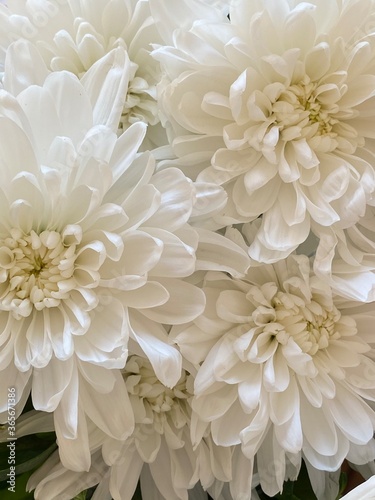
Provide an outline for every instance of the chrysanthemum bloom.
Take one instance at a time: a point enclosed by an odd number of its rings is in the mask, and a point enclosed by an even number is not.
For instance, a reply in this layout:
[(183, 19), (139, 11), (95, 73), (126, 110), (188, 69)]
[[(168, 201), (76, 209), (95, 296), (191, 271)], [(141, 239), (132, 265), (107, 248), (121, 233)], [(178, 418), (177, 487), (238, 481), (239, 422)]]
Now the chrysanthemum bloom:
[[(222, 273), (208, 273), (204, 289), (207, 300), (206, 310), (193, 324), (174, 335), (185, 357), (196, 364), (203, 361), (195, 380), (195, 394), (192, 406), (201, 421), (210, 426), (214, 442), (219, 445), (230, 446), (242, 443), (243, 453), (250, 458), (256, 457), (261, 484), (265, 492), (272, 496), (282, 489), (284, 478), (291, 478), (291, 470), (297, 476), (302, 456), (314, 468), (325, 471), (336, 471), (345, 458), (354, 463), (366, 463), (375, 457), (373, 435), (375, 424), (375, 413), (366, 401), (374, 401), (375, 371), (373, 344), (373, 307), (362, 305), (348, 309), (354, 303), (333, 296), (330, 288), (311, 273), (308, 257), (292, 255), (286, 260), (276, 264), (250, 268), (245, 280), (234, 280)], [(193, 440), (200, 440), (197, 432)]]
[(331, 0), (306, 2), (287, 0), (256, 1), (234, 0), (230, 3), (230, 20), (226, 23), (197, 23), (189, 30), (176, 31), (173, 46), (158, 47), (153, 54), (161, 63), (167, 76), (160, 88), (160, 102), (176, 156), (184, 163), (191, 176), (225, 186), (229, 197), (228, 204), (220, 219), (223, 225), (253, 220), (262, 215), (262, 224), (249, 250), (251, 258), (270, 264), (286, 256), (308, 237), (312, 220), (318, 237), (320, 228), (334, 225), (340, 228), (350, 227), (364, 214), (375, 187), (374, 168), (374, 128), (371, 123), (375, 115), (375, 5), (372, 0), (346, 1)]
[[(38, 2), (28, 0), (24, 2), (9, 2), (8, 10), (0, 11), (0, 32), (7, 34), (0, 37), (3, 49), (7, 49), (4, 38), (8, 37), (8, 42), (21, 40), (11, 48), (12, 56), (8, 58), (7, 66), (14, 72), (21, 72), (20, 85), (27, 78), (33, 83), (39, 83), (45, 72), (51, 71), (68, 70), (80, 77), (97, 61), (114, 48), (123, 47), (128, 54), (129, 64), (124, 68), (128, 83), (127, 93), (124, 100), (122, 114), (119, 120), (119, 131), (124, 130), (137, 121), (141, 121), (150, 125), (146, 137), (151, 140), (144, 145), (164, 143), (165, 138), (159, 123), (155, 87), (160, 75), (159, 64), (149, 56), (151, 44), (161, 40), (155, 27), (147, 0), (120, 0), (116, 1), (96, 0), (89, 2), (78, 0), (43, 0)], [(30, 63), (30, 52), (33, 52), (33, 68)], [(3, 84), (7, 87), (7, 75)], [(16, 88), (8, 89), (13, 92), (18, 89), (16, 84)]]
[(232, 449), (215, 446), (209, 437), (204, 438), (197, 449), (193, 449), (190, 434), (191, 402), (193, 387), (193, 376), (183, 369), (180, 378), (174, 388), (168, 388), (159, 381), (149, 361), (136, 355), (130, 355), (123, 373), (135, 417), (135, 429), (133, 435), (123, 442), (105, 436), (100, 430), (91, 426), (91, 444), (93, 456), (91, 469), (87, 473), (70, 471), (63, 467), (57, 456), (51, 458), (34, 474), (29, 483), (29, 487), (35, 489), (35, 499), (70, 499), (86, 488), (100, 483), (92, 499), (112, 498), (116, 500), (132, 500), (139, 478), (144, 500), (156, 498), (172, 500), (196, 498), (188, 494), (200, 478), (205, 490), (217, 481), (217, 492), (221, 491), (224, 481), (230, 481), (232, 473)]
[(0, 388), (1, 421), (7, 420), (7, 387), (15, 387), (19, 414), (31, 390), (34, 408), (50, 412), (54, 410), (56, 430), (65, 461), (71, 468), (88, 468), (89, 453), (85, 445), (85, 414), (105, 432), (120, 439), (133, 431), (133, 416), (118, 369), (125, 366), (129, 336), (134, 349), (142, 350), (150, 360), (157, 375), (166, 386), (173, 386), (180, 377), (181, 356), (170, 343), (163, 324), (183, 323), (196, 317), (204, 309), (204, 293), (183, 279), (195, 270), (199, 234), (187, 225), (195, 199), (194, 185), (177, 169), (154, 174), (154, 160), (149, 153), (136, 154), (144, 138), (146, 126), (142, 121), (133, 125), (117, 139), (116, 133), (121, 101), (126, 90), (126, 54), (121, 47), (111, 52), (90, 69), (82, 80), (67, 72), (54, 72), (47, 77), (43, 86), (30, 86), (15, 98), (4, 90), (0, 92), (0, 281), (0, 377), (5, 381)]

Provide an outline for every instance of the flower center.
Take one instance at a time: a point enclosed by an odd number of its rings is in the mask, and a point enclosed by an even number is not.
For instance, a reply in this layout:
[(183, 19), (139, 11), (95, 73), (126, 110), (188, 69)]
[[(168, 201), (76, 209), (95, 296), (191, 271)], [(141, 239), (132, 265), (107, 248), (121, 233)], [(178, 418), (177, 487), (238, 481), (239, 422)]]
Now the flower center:
[[(149, 361), (137, 356), (131, 356), (127, 362), (124, 373), (124, 377), (129, 395), (140, 402), (134, 405), (135, 415), (135, 419), (138, 424), (153, 424), (153, 426), (161, 435), (164, 431), (164, 423), (168, 418), (173, 418), (173, 423), (177, 428), (181, 428), (187, 423), (186, 410), (183, 409), (187, 403), (187, 399), (192, 396), (187, 389), (188, 375), (184, 370), (178, 383), (172, 388), (168, 388), (161, 383), (156, 376)], [(139, 412), (140, 405), (144, 407), (145, 412)]]
[[(294, 341), (298, 344), (302, 351), (311, 355), (316, 354), (319, 349), (324, 349), (328, 347), (331, 340), (340, 338), (340, 334), (336, 329), (336, 324), (339, 320), (341, 316), (340, 312), (334, 307), (332, 311), (327, 310), (314, 300), (302, 306), (294, 304), (292, 308), (285, 307), (285, 299), (287, 294), (280, 291), (274, 299), (275, 315), (276, 322), (283, 328), (275, 335), (280, 344), (285, 344), (291, 335)], [(287, 296), (287, 302), (290, 302), (290, 296)]]
[[(311, 81), (306, 75), (300, 82), (286, 87), (280, 83), (269, 84), (262, 92), (254, 92), (252, 98), (254, 109), (262, 110), (262, 114), (257, 113), (253, 115), (262, 117), (259, 121), (257, 133), (249, 134), (249, 144), (257, 150), (263, 152), (267, 157), (267, 152), (275, 148), (280, 138), (285, 142), (302, 139), (310, 140), (318, 136), (325, 136), (331, 140), (333, 145), (337, 145), (337, 138), (338, 134), (334, 127), (340, 122), (334, 117), (340, 109), (336, 102), (342, 93), (333, 85), (320, 85)], [(253, 114), (250, 109), (250, 116)]]
[(57, 307), (61, 300), (67, 298), (73, 286), (67, 286), (68, 280), (72, 278), (74, 268), (76, 244), (68, 244), (68, 238), (55, 231), (44, 231), (39, 234), (33, 231), (26, 235), (18, 229), (11, 229), (9, 237), (0, 241), (0, 310), (12, 311), (16, 318), (29, 316), (34, 308), (39, 311), (46, 307)]
[[(347, 90), (344, 76), (331, 76), (331, 81), (315, 82), (305, 75), (300, 80), (287, 86), (280, 82), (274, 82), (267, 85), (261, 90), (256, 90), (252, 92), (246, 102), (248, 121), (245, 122), (243, 113), (237, 113), (237, 122), (231, 125), (225, 129), (225, 141), (228, 148), (234, 150), (243, 149), (249, 146), (256, 151), (260, 152), (272, 163), (276, 164), (288, 151), (284, 144), (291, 142), (304, 140), (308, 142), (309, 146), (318, 151), (332, 151), (337, 148), (349, 152), (354, 153), (356, 149), (364, 144), (364, 140), (347, 121), (343, 122), (339, 118), (343, 116), (353, 116), (355, 111), (348, 109), (340, 109), (340, 100)], [(242, 109), (243, 105), (242, 98), (233, 93), (232, 105), (234, 109)], [(311, 163), (311, 168), (316, 163)]]
[[(259, 327), (258, 336), (264, 333), (271, 338), (275, 338), (280, 345), (286, 345), (291, 337), (303, 352), (313, 356), (320, 350), (328, 348), (331, 341), (341, 339), (341, 332), (346, 331), (345, 335), (352, 335), (356, 333), (356, 323), (345, 316), (344, 318), (335, 306), (326, 307), (317, 300), (304, 301), (301, 297), (280, 290), (276, 291), (276, 287), (270, 283), (262, 287), (262, 294), (264, 302), (255, 309), (253, 316), (255, 324)], [(255, 286), (256, 290), (250, 292), (250, 296), (259, 295), (259, 288)], [(267, 299), (269, 305), (265, 308), (264, 304)], [(271, 300), (269, 297), (271, 289), (273, 291)]]
[(323, 103), (318, 99), (323, 87), (311, 82), (307, 77), (299, 83), (292, 85), (281, 93), (277, 101), (273, 104), (272, 111), (276, 125), (277, 123), (282, 129), (290, 127), (297, 126), (302, 129), (310, 126), (309, 135), (324, 135), (329, 134), (333, 137), (338, 136), (333, 131), (333, 126), (339, 121), (332, 116), (338, 111), (338, 107), (335, 102)]
[(150, 125), (156, 125), (159, 121), (158, 114), (158, 110), (156, 98), (156, 87), (151, 85), (143, 78), (135, 74), (138, 67), (135, 63), (131, 63), (132, 71), (131, 80), (130, 80), (127, 94), (120, 121), (119, 128), (120, 133), (128, 128), (132, 124), (139, 121), (147, 123)]

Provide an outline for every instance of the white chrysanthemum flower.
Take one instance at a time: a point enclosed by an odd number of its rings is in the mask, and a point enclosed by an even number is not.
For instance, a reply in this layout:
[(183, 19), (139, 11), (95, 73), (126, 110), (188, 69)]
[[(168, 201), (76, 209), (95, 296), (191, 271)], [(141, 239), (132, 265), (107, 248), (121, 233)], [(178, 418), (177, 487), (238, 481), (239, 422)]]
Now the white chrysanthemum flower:
[[(86, 488), (98, 485), (92, 500), (110, 497), (116, 500), (132, 500), (139, 479), (144, 500), (155, 498), (183, 500), (195, 499), (194, 492), (190, 492), (200, 480), (205, 490), (210, 487), (215, 499), (219, 499), (225, 481), (230, 481), (232, 477), (232, 466), (236, 465), (231, 448), (216, 447), (209, 436), (205, 436), (197, 449), (193, 449), (190, 435), (191, 403), (193, 387), (193, 377), (184, 369), (174, 388), (168, 388), (159, 381), (149, 361), (136, 355), (131, 355), (123, 371), (123, 375), (135, 417), (135, 429), (133, 435), (124, 441), (115, 440), (105, 435), (97, 428), (91, 427), (90, 438), (93, 457), (89, 472), (73, 472), (62, 466), (56, 453), (32, 476), (28, 486), (35, 490), (35, 499), (70, 499)], [(33, 415), (23, 423), (21, 430), (26, 431), (41, 425), (41, 421), (36, 422), (37, 416)], [(241, 482), (246, 482), (250, 471), (244, 468), (240, 471), (245, 475)], [(247, 464), (250, 469), (250, 462), (242, 459), (242, 464)], [(203, 491), (196, 487), (197, 494)], [(238, 476), (238, 470), (233, 473)]]
[(365, 212), (367, 203), (373, 204), (372, 196), (375, 187), (373, 129), (371, 123), (375, 115), (375, 44), (374, 27), (375, 5), (373, 0), (345, 1), (332, 0), (307, 2), (287, 0), (232, 0), (228, 23), (197, 23), (189, 30), (176, 31), (173, 46), (158, 47), (153, 54), (161, 62), (167, 77), (160, 87), (160, 101), (175, 153), (193, 177), (225, 186), (230, 200), (220, 219), (223, 225), (254, 220), (262, 215), (262, 224), (248, 251), (254, 260), (271, 263), (287, 256), (308, 237), (312, 221), (318, 237), (320, 229), (334, 225), (342, 229), (353, 226)]
[[(34, 408), (50, 412), (54, 411), (57, 435), (67, 463), (73, 468), (88, 468), (89, 453), (79, 440), (85, 441), (85, 414), (105, 432), (119, 439), (127, 435), (133, 430), (133, 418), (119, 372), (113, 369), (125, 367), (128, 341), (149, 358), (158, 376), (166, 386), (173, 386), (181, 375), (181, 356), (169, 342), (164, 325), (190, 321), (203, 310), (205, 297), (201, 290), (183, 279), (195, 271), (199, 234), (186, 224), (193, 210), (195, 191), (193, 184), (177, 169), (154, 173), (154, 160), (149, 153), (136, 154), (145, 134), (146, 125), (141, 122), (134, 124), (118, 138), (116, 133), (121, 101), (126, 90), (124, 68), (127, 63), (126, 53), (120, 48), (110, 52), (80, 80), (69, 72), (54, 72), (47, 77), (43, 86), (30, 86), (16, 97), (0, 90), (0, 249), (0, 375), (7, 383), (0, 387), (1, 421), (7, 420), (7, 387), (15, 386), (17, 395), (17, 408), (20, 413), (31, 389)], [(76, 447), (63, 441), (77, 440)]]
[[(147, 142), (144, 147), (155, 143), (159, 145), (164, 144), (165, 140), (159, 121), (155, 86), (161, 76), (158, 63), (150, 57), (151, 43), (158, 43), (161, 39), (155, 27), (147, 0), (118, 0), (109, 2), (105, 0), (95, 0), (88, 3), (83, 0), (43, 0), (38, 2), (28, 0), (24, 2), (9, 2), (8, 10), (0, 13), (0, 31), (6, 34), (9, 42), (20, 40), (10, 49), (11, 55), (5, 65), (4, 86), (13, 93), (18, 92), (28, 78), (29, 83), (40, 83), (40, 78), (48, 71), (68, 70), (80, 77), (97, 61), (114, 48), (123, 47), (129, 56), (129, 63), (126, 68), (128, 87), (119, 124), (120, 131), (127, 129), (131, 124), (140, 121), (150, 125), (146, 136), (152, 142)], [(20, 72), (19, 79), (11, 89), (8, 83), (7, 72)], [(7, 48), (7, 42), (0, 37), (2, 49)], [(30, 52), (34, 54), (34, 64), (30, 65)]]
[[(256, 457), (262, 488), (271, 496), (281, 490), (285, 476), (289, 474), (292, 465), (297, 473), (302, 456), (315, 468), (326, 471), (337, 471), (345, 457), (353, 463), (366, 463), (375, 458), (375, 444), (373, 440), (375, 413), (366, 401), (374, 401), (375, 375), (372, 330), (374, 311), (368, 304), (346, 309), (354, 304), (333, 296), (330, 288), (311, 273), (308, 257), (293, 255), (277, 264), (250, 268), (245, 280), (234, 280), (222, 273), (208, 273), (204, 288), (207, 300), (206, 311), (188, 327), (173, 334), (184, 356), (195, 364), (202, 363), (195, 380), (195, 395), (192, 406), (200, 420), (210, 425), (214, 442), (219, 445), (230, 446), (241, 443), (244, 454), (250, 458)], [(199, 441), (199, 434), (193, 437)]]

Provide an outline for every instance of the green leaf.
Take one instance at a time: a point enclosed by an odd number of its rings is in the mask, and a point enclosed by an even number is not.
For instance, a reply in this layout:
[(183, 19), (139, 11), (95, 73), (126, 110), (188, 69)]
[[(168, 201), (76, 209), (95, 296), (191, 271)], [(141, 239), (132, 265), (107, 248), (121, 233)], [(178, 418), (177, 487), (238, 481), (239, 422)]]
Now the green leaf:
[(280, 500), (317, 500), (317, 498), (313, 492), (307, 470), (304, 462), (302, 462), (301, 469), (298, 477), (296, 481), (288, 481), (284, 482), (283, 488), (283, 492), (276, 495), (277, 496), (271, 497), (267, 496), (264, 492), (261, 491), (260, 487), (257, 488), (257, 492), (261, 500), (269, 500), (272, 498)]
[[(52, 445), (42, 452), (36, 456), (16, 466), (16, 475), (18, 475), (28, 471), (33, 470), (42, 465), (45, 461), (52, 453), (58, 447), (54, 442)], [(0, 481), (5, 480), (8, 473), (10, 469), (0, 471)]]
[(341, 472), (339, 480), (339, 493), (336, 500), (340, 499), (342, 496), (346, 488), (348, 481), (348, 476), (345, 472)]
[(12, 489), (12, 483), (7, 483), (7, 481), (0, 482), (0, 496), (1, 500), (34, 500), (34, 496), (32, 492), (30, 493), (26, 492), (26, 485), (29, 478), (34, 471), (29, 471), (25, 473), (15, 477), (15, 484)]
[(276, 498), (274, 497), (270, 497), (267, 495), (262, 491), (260, 486), (258, 485), (256, 489), (258, 495), (260, 499), (261, 500), (270, 500), (272, 498)]
[(288, 481), (284, 483), (283, 491), (282, 493), (277, 495), (276, 498), (280, 499), (281, 500), (301, 500), (295, 495), (294, 494), (294, 487), (296, 483), (297, 482)]
[(86, 500), (86, 492), (87, 494), (86, 490), (79, 493), (76, 497), (75, 496), (73, 500)]
[(297, 479), (294, 483), (294, 494), (299, 498), (303, 500), (318, 500), (312, 488), (306, 467), (304, 462), (302, 462), (301, 470)]
[(142, 500), (142, 498), (140, 486), (140, 482), (139, 481), (135, 492), (133, 496), (132, 500)]
[(6, 481), (11, 470), (10, 467), (15, 467), (15, 474), (19, 475), (30, 470), (33, 470), (42, 464), (55, 449), (57, 449), (55, 433), (47, 433), (41, 438), (36, 435), (25, 436), (11, 441), (0, 443), (0, 481)]

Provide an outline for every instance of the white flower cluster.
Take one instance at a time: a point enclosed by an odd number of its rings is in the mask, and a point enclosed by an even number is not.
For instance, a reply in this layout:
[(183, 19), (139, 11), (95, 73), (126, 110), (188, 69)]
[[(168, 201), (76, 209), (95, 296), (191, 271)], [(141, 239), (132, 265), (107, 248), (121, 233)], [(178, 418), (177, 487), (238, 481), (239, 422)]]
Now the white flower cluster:
[[(0, 378), (0, 418), (6, 423), (8, 387), (16, 390), (17, 436), (55, 430), (59, 449), (31, 476), (28, 485), (38, 500), (67, 500), (94, 486), (93, 499), (131, 500), (139, 482), (144, 500), (249, 500), (282, 492), (285, 480), (296, 480), (304, 462), (317, 500), (335, 500), (338, 494), (338, 478), (344, 461), (375, 475), (375, 306), (375, 0), (9, 0), (0, 3)], [(346, 498), (374, 498), (372, 479)], [(34, 410), (23, 412), (29, 397)]]

